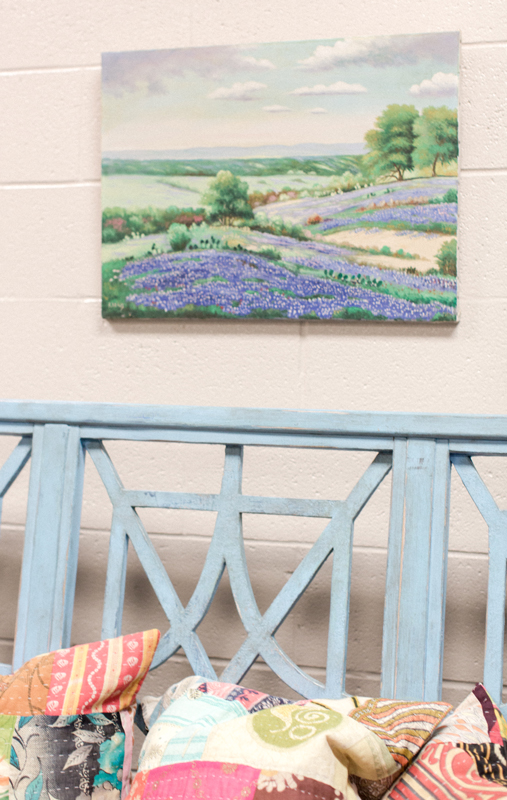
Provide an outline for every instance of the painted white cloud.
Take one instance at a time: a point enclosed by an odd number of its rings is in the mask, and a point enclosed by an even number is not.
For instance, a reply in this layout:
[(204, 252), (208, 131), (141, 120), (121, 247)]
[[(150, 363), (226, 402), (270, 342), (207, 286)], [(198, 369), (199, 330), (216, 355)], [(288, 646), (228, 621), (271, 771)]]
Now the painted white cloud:
[(343, 81), (339, 81), (329, 85), (319, 84), (312, 87), (308, 87), (306, 86), (295, 89), (289, 94), (298, 95), (330, 95), (355, 94), (367, 92), (366, 88), (360, 84), (349, 84)]
[(438, 59), (450, 64), (457, 60), (459, 36), (455, 33), (440, 33), (435, 34), (401, 35), (337, 40), (334, 45), (318, 45), (312, 55), (307, 58), (298, 61), (300, 68), (311, 71), (330, 70), (342, 64), (355, 64), (362, 63), (377, 67), (385, 67), (394, 65), (415, 64), (427, 58)]
[(458, 84), (458, 76), (453, 73), (445, 73), (439, 72), (434, 74), (432, 78), (423, 80), (420, 84), (414, 84), (410, 89), (411, 94), (417, 96), (443, 96), (452, 95), (457, 92)]
[(353, 61), (362, 60), (367, 56), (371, 40), (350, 39), (337, 41), (333, 46), (319, 45), (310, 57), (299, 61), (299, 63), (302, 67), (313, 70), (325, 70), (333, 68), (336, 64)]
[(283, 113), (290, 112), (293, 110), (292, 109), (286, 106), (280, 105), (273, 105), (269, 106), (263, 107), (263, 111), (271, 113)]
[(252, 56), (245, 56), (241, 58), (241, 64), (255, 69), (264, 70), (271, 70), (276, 69), (275, 65), (267, 59), (257, 59)]
[(327, 109), (326, 109), (322, 107), (317, 107), (312, 109), (311, 110), (310, 108), (309, 113), (316, 114), (323, 114), (328, 113)]
[(257, 92), (262, 89), (266, 88), (266, 84), (261, 83), (254, 81), (249, 81), (244, 83), (236, 82), (230, 87), (220, 87), (210, 93), (207, 97), (214, 100), (217, 99), (247, 101), (253, 100)]

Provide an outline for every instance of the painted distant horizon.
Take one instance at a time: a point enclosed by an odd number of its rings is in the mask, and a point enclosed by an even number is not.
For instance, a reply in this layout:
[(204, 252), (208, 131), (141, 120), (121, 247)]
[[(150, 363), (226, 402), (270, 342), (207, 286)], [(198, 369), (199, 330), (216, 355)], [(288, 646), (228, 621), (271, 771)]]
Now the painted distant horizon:
[(308, 142), (291, 145), (261, 145), (249, 147), (206, 147), (184, 148), (169, 150), (123, 150), (103, 152), (102, 159), (160, 160), (184, 158), (189, 159), (216, 158), (248, 158), (257, 156), (267, 158), (290, 156), (353, 155), (365, 153), (366, 147), (364, 142), (327, 144)]
[(107, 53), (102, 58), (103, 104), (102, 187), (103, 315), (107, 317), (187, 317), (456, 322), (457, 189), (459, 33), (428, 34)]

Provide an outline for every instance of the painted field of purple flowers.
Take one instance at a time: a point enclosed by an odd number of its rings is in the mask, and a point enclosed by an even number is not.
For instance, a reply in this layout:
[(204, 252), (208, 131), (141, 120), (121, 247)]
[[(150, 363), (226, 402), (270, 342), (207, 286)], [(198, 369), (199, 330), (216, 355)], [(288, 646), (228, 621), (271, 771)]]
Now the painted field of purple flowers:
[(391, 269), (373, 266), (362, 260), (349, 249), (316, 240), (297, 241), (293, 237), (252, 231), (247, 228), (211, 227), (193, 225), (191, 240), (183, 252), (156, 252), (141, 259), (115, 260), (103, 266), (109, 270), (109, 285), (117, 298), (116, 313), (110, 311), (109, 316), (264, 318), (278, 319), (353, 320), (453, 321), (456, 313), (456, 282), (453, 277), (436, 274), (422, 274), (413, 268)]

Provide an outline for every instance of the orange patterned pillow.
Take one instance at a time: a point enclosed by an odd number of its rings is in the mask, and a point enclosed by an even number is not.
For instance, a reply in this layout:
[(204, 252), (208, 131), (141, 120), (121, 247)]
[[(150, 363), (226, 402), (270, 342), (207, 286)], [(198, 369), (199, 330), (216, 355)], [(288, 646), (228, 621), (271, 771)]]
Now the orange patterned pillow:
[(130, 706), (142, 683), (150, 665), (160, 636), (159, 630), (150, 631), (68, 648), (37, 656), (27, 662), (12, 675), (0, 677), (0, 714), (29, 715), (45, 714), (56, 715), (84, 714), (89, 712), (120, 711)]
[(34, 657), (10, 676), (0, 676), (0, 800), (37, 800), (50, 797), (54, 800), (117, 800), (128, 792), (132, 752), (134, 702), (138, 691), (148, 671), (160, 637), (159, 631), (152, 630), (103, 641), (67, 648)]

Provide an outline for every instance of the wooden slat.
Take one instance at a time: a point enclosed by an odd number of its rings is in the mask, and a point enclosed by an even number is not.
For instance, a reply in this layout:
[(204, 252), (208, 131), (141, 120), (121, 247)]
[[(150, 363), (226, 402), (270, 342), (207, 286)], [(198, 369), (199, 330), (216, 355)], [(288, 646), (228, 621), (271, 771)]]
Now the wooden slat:
[(2, 517), (2, 511), (3, 499), (6, 493), (19, 475), (30, 457), (31, 451), (31, 437), (23, 437), (0, 469), (0, 522)]
[(33, 438), (33, 450), (25, 535), (25, 540), (13, 668), (17, 669), (22, 663), (38, 653), (50, 651), (68, 644), (73, 600), (83, 476), (83, 455), (77, 429), (62, 425), (36, 426)]
[(507, 440), (499, 441), (463, 440), (449, 440), (449, 451), (452, 453), (469, 455), (470, 456), (507, 456)]
[(171, 428), (198, 432), (204, 430), (239, 431), (261, 433), (291, 433), (336, 434), (364, 436), (405, 436), (430, 438), (507, 439), (507, 417), (488, 415), (445, 415), (431, 414), (305, 411), (270, 409), (225, 408), (114, 404), (36, 402), (24, 401), (1, 401), (0, 406), (0, 422), (42, 423), (49, 422), (89, 426), (96, 425), (138, 428)]
[(507, 567), (507, 512), (500, 510), (469, 457), (462, 455), (453, 455), (453, 463), (472, 499), (488, 526), (489, 536), (489, 562), (486, 637), (484, 668), (484, 683), (496, 703), (502, 702), (506, 587)]
[(0, 435), (17, 436), (32, 436), (34, 425), (29, 423), (6, 422), (0, 419)]
[(148, 427), (130, 428), (119, 426), (83, 426), (80, 433), (84, 439), (147, 441), (196, 444), (279, 447), (310, 449), (336, 449), (373, 452), (392, 449), (393, 441), (392, 436), (372, 436), (352, 436), (339, 434), (315, 434), (311, 432), (299, 432), (295, 429), (284, 432), (266, 430), (252, 431), (245, 431), (240, 428), (231, 430), (200, 428), (189, 430), (170, 427), (165, 428), (161, 427), (155, 428)]
[(307, 517), (322, 518), (331, 518), (339, 505), (338, 501), (318, 500), (307, 500), (303, 499), (243, 496), (238, 499), (238, 510), (243, 513)]
[(176, 492), (125, 490), (123, 493), (123, 498), (126, 503), (134, 507), (141, 508), (181, 509), (186, 510), (211, 511), (217, 511), (219, 495)]
[(446, 599), (450, 501), (451, 469), (448, 442), (444, 440), (438, 440), (435, 449), (435, 468), (433, 485), (430, 554), (428, 586), (428, 612), (424, 688), (425, 699), (441, 699), (444, 644), (444, 630)]
[(333, 568), (332, 572), (326, 678), (326, 696), (331, 697), (340, 697), (345, 694), (345, 684), (348, 638), (353, 539), (354, 521), (391, 469), (392, 461), (391, 454), (380, 453), (376, 458), (351, 491), (342, 508), (337, 514), (339, 521), (333, 549)]
[[(383, 696), (401, 699), (435, 699), (435, 680), (431, 686), (426, 686), (427, 673), (441, 675), (441, 643), (443, 635), (443, 608), (439, 608), (435, 596), (438, 586), (445, 582), (445, 568), (432, 585), (433, 601), (430, 605), (428, 592), (431, 568), (439, 559), (446, 560), (446, 538), (448, 503), (448, 459), (445, 442), (438, 448), (435, 440), (401, 440), (395, 443), (393, 467), (393, 479), (384, 625), (382, 680), (381, 692)], [(431, 637), (437, 644), (429, 645)], [(444, 487), (437, 490), (439, 482)]]
[(0, 469), (0, 498), (3, 498), (13, 483), (19, 475), (30, 458), (32, 443), (31, 437), (26, 436), (21, 439)]
[(121, 628), (125, 594), (128, 548), (128, 538), (118, 514), (114, 513), (112, 522), (109, 546), (108, 560), (101, 635), (103, 639), (112, 638), (121, 635)]
[[(331, 518), (337, 504), (333, 501), (321, 500), (239, 495), (230, 499), (238, 513), (264, 514), (324, 518)], [(135, 507), (194, 510), (203, 511), (218, 511), (220, 504), (220, 495), (206, 495), (194, 493), (159, 492), (141, 491), (125, 491), (122, 496), (125, 502)]]

